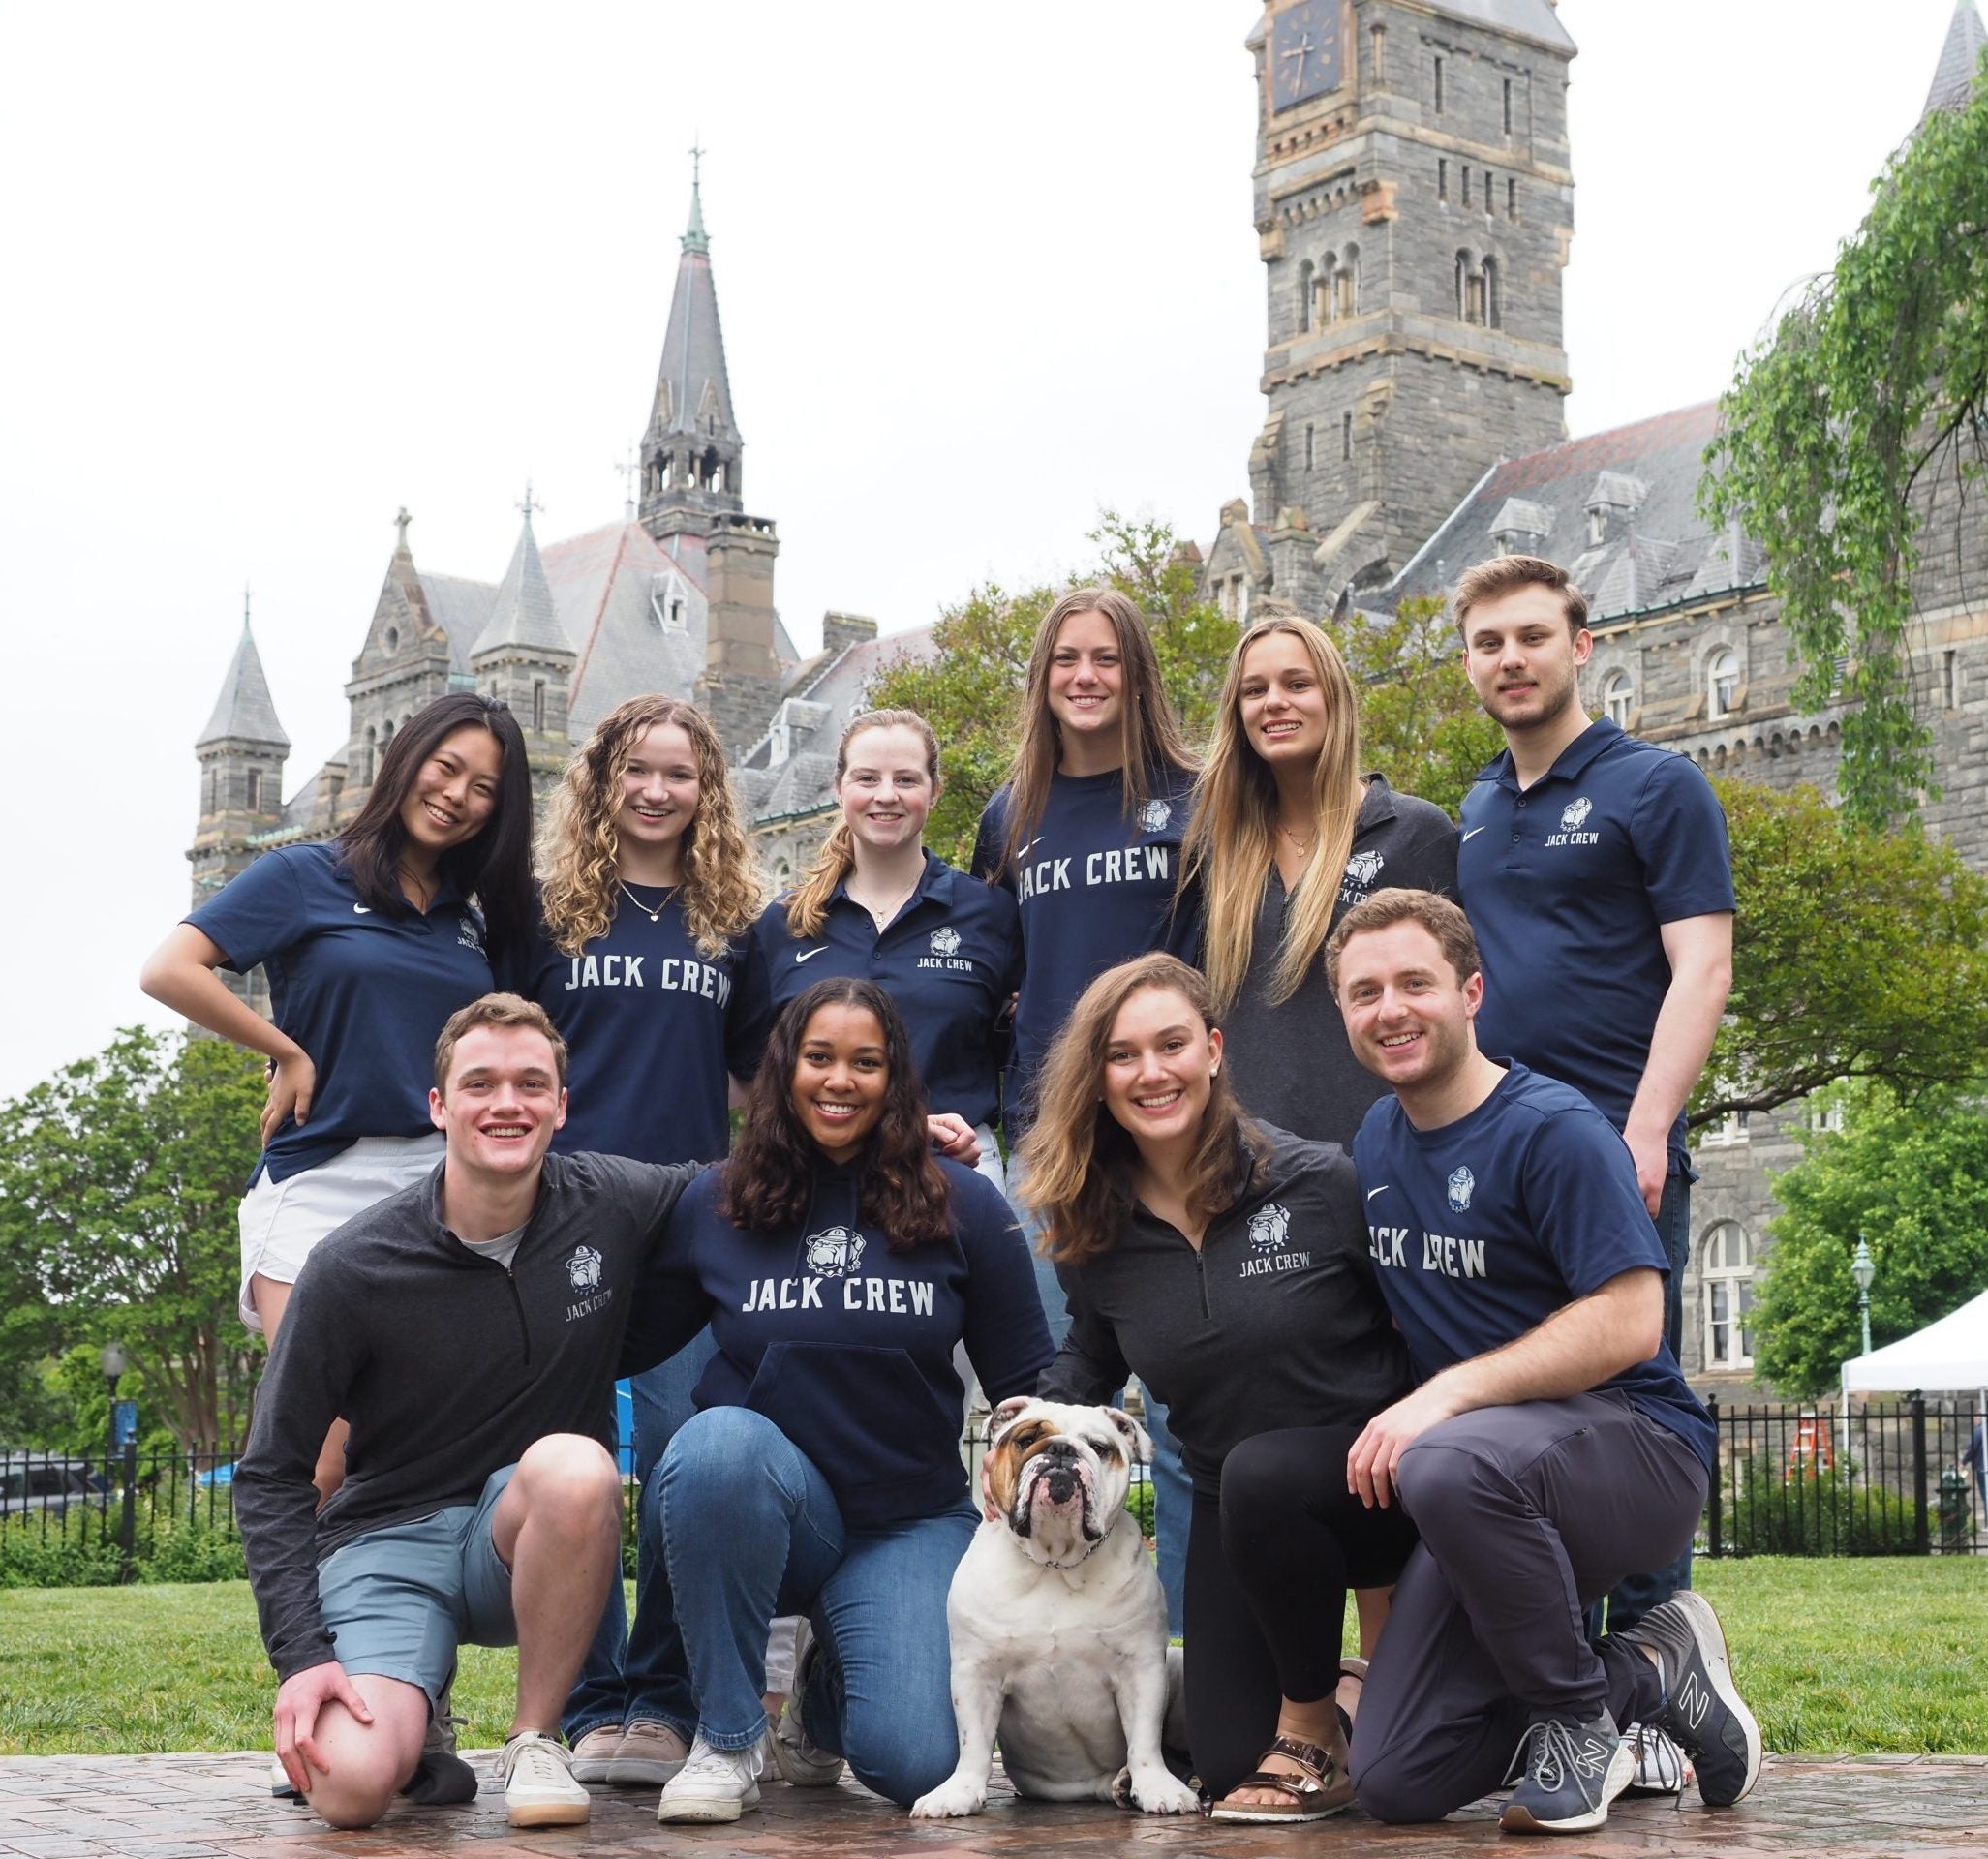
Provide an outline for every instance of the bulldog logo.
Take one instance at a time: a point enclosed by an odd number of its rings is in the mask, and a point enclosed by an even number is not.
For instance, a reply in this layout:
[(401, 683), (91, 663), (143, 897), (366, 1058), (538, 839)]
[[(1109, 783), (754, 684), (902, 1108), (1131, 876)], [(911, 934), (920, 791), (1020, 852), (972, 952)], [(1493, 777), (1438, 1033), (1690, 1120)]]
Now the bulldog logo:
[(953, 928), (946, 927), (934, 930), (931, 937), (931, 950), (933, 955), (948, 958), (956, 955), (961, 945), (960, 935)]
[(818, 1276), (826, 1278), (845, 1278), (858, 1273), (866, 1242), (862, 1235), (844, 1227), (837, 1226), (806, 1238), (804, 1242), (805, 1258), (808, 1267)]
[(1453, 1212), (1462, 1212), (1468, 1210), (1475, 1185), (1474, 1176), (1468, 1167), (1459, 1167), (1448, 1177), (1447, 1186), (1448, 1204)]
[(1261, 1253), (1285, 1248), (1289, 1238), (1291, 1222), (1288, 1210), (1280, 1204), (1268, 1204), (1252, 1215), (1248, 1223), (1248, 1234), (1251, 1245)]
[(571, 1287), (576, 1291), (589, 1291), (597, 1288), (600, 1282), (603, 1258), (598, 1250), (583, 1245), (573, 1252), (565, 1263)]
[(1357, 854), (1349, 860), (1346, 869), (1348, 878), (1357, 885), (1370, 888), (1385, 865), (1384, 855), (1377, 851), (1369, 850)]
[(1141, 826), (1146, 832), (1155, 833), (1165, 830), (1171, 821), (1172, 813), (1171, 804), (1165, 800), (1155, 799), (1146, 803), (1141, 814)]
[(1592, 803), (1586, 796), (1576, 798), (1563, 809), (1561, 823), (1563, 831), (1573, 832), (1580, 828), (1592, 810)]

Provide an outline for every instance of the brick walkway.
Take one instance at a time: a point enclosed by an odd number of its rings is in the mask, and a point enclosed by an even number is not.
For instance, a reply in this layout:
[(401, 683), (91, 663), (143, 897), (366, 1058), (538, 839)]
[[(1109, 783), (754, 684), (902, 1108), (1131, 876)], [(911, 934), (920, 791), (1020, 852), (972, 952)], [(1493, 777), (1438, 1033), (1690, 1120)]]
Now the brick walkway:
[[(266, 1755), (0, 1758), (0, 1855), (32, 1859), (382, 1859), (455, 1851), (479, 1859), (608, 1859), (608, 1854), (697, 1854), (702, 1859), (784, 1852), (805, 1843), (827, 1859), (1278, 1859), (1295, 1848), (1315, 1859), (1336, 1852), (1420, 1859), (1483, 1850), (1537, 1853), (1553, 1843), (1512, 1844), (1497, 1834), (1490, 1806), (1471, 1809), (1436, 1828), (1383, 1829), (1354, 1813), (1308, 1830), (1218, 1828), (1205, 1821), (1144, 1821), (1097, 1806), (1047, 1807), (999, 1796), (983, 1816), (940, 1825), (917, 1823), (847, 1783), (831, 1795), (767, 1783), (761, 1808), (731, 1828), (659, 1828), (653, 1818), (654, 1792), (597, 1790), (590, 1827), (514, 1836), (494, 1794), (459, 1809), (402, 1808), (369, 1834), (331, 1833), (303, 1810), (266, 1797)], [(1653, 1801), (1620, 1804), (1601, 1837), (1564, 1842), (1558, 1848), (1603, 1859), (1648, 1853), (1843, 1859), (1921, 1859), (1988, 1852), (1988, 1758), (1771, 1759), (1757, 1792), (1742, 1808), (1719, 1813)]]

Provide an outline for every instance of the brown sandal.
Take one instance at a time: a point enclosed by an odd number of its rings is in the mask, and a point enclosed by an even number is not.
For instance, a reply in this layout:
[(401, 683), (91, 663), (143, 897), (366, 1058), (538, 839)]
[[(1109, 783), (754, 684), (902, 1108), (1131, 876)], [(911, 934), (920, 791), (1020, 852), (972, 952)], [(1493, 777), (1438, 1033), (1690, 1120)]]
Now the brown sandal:
[[(1282, 1756), (1298, 1767), (1299, 1775), (1260, 1769), (1237, 1782), (1231, 1791), (1209, 1809), (1210, 1819), (1254, 1824), (1313, 1822), (1344, 1810), (1354, 1798), (1351, 1782), (1339, 1774), (1324, 1747), (1279, 1733), (1265, 1754)], [(1289, 1797), (1287, 1801), (1271, 1805), (1232, 1804), (1237, 1791), (1265, 1787)]]

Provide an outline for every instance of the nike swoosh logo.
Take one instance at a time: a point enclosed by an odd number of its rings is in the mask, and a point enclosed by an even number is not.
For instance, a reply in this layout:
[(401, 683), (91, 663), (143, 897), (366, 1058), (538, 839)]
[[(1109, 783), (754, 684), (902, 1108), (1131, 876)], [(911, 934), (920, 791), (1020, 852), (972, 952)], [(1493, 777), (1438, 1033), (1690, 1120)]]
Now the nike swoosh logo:
[(1025, 857), (1032, 850), (1034, 846), (1042, 842), (1042, 836), (1038, 836), (1019, 849), (1016, 855), (1018, 859)]
[(1483, 825), (1466, 831), (1462, 836), (1462, 842), (1466, 842), (1477, 834), (1486, 830)]
[(356, 902), (352, 907), (355, 914), (371, 914), (370, 907)]
[(1387, 1191), (1392, 1184), (1383, 1184), (1382, 1186), (1368, 1191), (1365, 1197), (1369, 1202), (1378, 1195)]
[(829, 945), (820, 945), (814, 949), (804, 952), (797, 952), (795, 960), (797, 965), (804, 962), (824, 952)]

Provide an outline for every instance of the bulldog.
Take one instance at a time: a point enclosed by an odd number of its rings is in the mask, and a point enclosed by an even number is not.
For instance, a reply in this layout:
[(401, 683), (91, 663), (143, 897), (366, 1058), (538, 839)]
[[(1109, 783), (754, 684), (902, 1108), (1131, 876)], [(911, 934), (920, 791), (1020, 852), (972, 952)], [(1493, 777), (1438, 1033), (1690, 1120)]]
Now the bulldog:
[(1170, 1772), (1161, 1755), (1163, 1729), (1183, 1748), (1179, 1654), (1169, 1648), (1164, 1597), (1125, 1501), (1133, 1464), (1150, 1462), (1151, 1441), (1139, 1423), (1114, 1408), (1065, 1405), (1024, 1396), (1005, 1400), (991, 1416), (981, 1479), (983, 1520), (953, 1578), (948, 1597), (952, 1692), (961, 1753), (954, 1774), (912, 1806), (912, 1817), (939, 1818), (972, 1814), (984, 1807), (996, 1733), (1007, 1777), (1024, 1797), (1048, 1800), (1109, 1799), (1152, 1814), (1197, 1813), (1197, 1794)]

